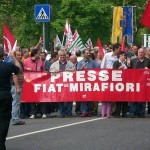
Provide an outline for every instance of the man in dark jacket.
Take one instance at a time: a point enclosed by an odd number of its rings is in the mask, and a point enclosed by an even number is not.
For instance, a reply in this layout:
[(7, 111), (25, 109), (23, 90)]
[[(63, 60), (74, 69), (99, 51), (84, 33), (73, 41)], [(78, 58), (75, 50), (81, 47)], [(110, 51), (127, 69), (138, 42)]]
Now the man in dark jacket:
[[(128, 106), (128, 102), (116, 102), (116, 107), (114, 113), (112, 115), (115, 117), (120, 117), (120, 113), (122, 113), (122, 116), (123, 118), (126, 117)], [(117, 56), (118, 56), (118, 60), (116, 60), (113, 64), (113, 69), (126, 69), (127, 68), (125, 60), (125, 52), (121, 51), (120, 51)]]
[[(138, 51), (138, 57), (136, 58), (131, 59), (129, 63), (128, 61), (128, 67), (131, 68), (135, 68), (139, 69), (143, 68), (147, 69), (150, 68), (150, 61), (149, 59), (145, 57), (145, 50), (144, 48), (140, 48)], [(130, 116), (133, 117), (141, 117), (141, 118), (145, 117), (144, 114), (145, 116), (145, 111), (146, 103), (144, 102), (133, 102), (135, 103), (130, 103)]]
[(7, 133), (8, 133), (9, 125), (11, 117), (12, 101), (11, 88), (11, 82), (10, 84), (12, 74), (18, 74), (19, 72), (19, 67), (15, 66), (13, 63), (5, 62), (3, 60), (4, 54), (4, 50), (2, 46), (0, 46), (0, 150), (4, 150), (6, 149), (5, 144)]

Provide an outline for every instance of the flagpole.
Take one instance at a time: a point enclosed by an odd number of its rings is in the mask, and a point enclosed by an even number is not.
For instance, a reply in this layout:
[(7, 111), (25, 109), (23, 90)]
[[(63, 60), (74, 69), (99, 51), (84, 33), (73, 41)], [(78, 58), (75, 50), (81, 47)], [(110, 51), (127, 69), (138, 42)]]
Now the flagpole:
[(64, 40), (64, 36), (66, 35), (63, 35), (62, 45), (63, 47)]
[(46, 34), (45, 29), (45, 22), (43, 22), (43, 50), (45, 51), (46, 46), (46, 42), (45, 39), (46, 41), (45, 34)]
[(127, 0), (123, 0), (123, 6), (125, 6), (125, 1)]

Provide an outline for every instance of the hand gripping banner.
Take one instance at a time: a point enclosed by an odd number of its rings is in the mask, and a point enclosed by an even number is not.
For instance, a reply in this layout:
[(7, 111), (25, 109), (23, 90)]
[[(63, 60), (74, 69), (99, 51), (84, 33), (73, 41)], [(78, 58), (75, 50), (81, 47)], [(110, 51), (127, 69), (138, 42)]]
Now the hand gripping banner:
[(143, 102), (150, 101), (150, 69), (138, 69), (110, 70), (104, 69), (102, 70), (89, 70), (69, 72), (67, 71), (54, 73), (36, 72), (24, 72), (25, 80), (23, 89), (22, 102), (61, 102), (84, 101), (122, 101), (139, 102)]

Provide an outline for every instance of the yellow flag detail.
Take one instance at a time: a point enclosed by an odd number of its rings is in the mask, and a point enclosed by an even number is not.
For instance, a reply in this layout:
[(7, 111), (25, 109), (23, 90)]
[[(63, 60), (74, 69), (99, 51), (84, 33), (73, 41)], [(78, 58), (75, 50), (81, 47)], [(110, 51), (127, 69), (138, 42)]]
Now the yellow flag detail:
[(112, 44), (116, 43), (121, 41), (122, 37), (122, 34), (123, 30), (121, 26), (120, 27), (120, 22), (123, 18), (123, 8), (121, 7), (114, 7), (113, 12), (113, 19), (112, 34)]

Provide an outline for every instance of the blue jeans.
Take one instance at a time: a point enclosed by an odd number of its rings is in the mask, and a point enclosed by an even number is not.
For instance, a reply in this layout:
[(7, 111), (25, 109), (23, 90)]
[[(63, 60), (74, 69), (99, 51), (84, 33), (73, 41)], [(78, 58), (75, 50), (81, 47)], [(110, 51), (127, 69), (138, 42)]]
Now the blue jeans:
[(65, 108), (65, 114), (68, 115), (72, 115), (72, 112), (73, 102), (67, 102)]
[(93, 102), (81, 102), (81, 113), (92, 113), (93, 109), (92, 111), (93, 107)]
[(132, 102), (134, 103), (130, 103), (130, 113), (136, 115), (144, 115), (145, 114), (145, 110), (146, 104), (145, 102)]
[(61, 102), (57, 104), (59, 104), (59, 111), (60, 115), (72, 115), (72, 110), (73, 102), (69, 102), (63, 103), (65, 102)]
[(17, 94), (19, 93), (16, 93), (16, 87), (14, 86), (12, 86), (11, 91), (13, 99), (12, 104), (12, 120), (11, 120), (13, 125), (14, 124), (15, 124), (19, 122), (20, 120), (20, 107), (21, 101), (20, 103), (21, 99), (21, 93)]

